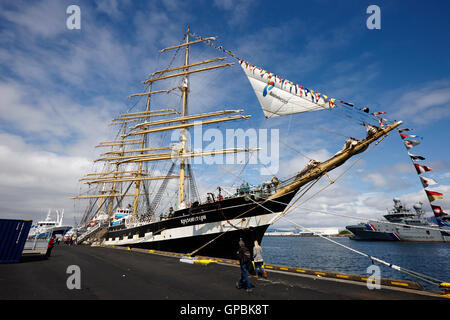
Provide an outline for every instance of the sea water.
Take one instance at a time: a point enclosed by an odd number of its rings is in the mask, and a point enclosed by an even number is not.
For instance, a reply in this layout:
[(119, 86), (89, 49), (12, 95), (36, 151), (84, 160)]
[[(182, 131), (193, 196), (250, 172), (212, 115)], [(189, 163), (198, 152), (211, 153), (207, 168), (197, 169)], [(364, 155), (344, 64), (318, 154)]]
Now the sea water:
[[(333, 271), (371, 276), (372, 272), (368, 273), (367, 268), (373, 264), (369, 258), (360, 255), (322, 238), (316, 237), (286, 237), (270, 236), (264, 237), (261, 245), (263, 249), (264, 263), (298, 267), (309, 269)], [(403, 268), (423, 274), (450, 283), (450, 243), (389, 242), (355, 241), (345, 237), (336, 237), (331, 239), (344, 245)], [(375, 263), (381, 270), (381, 277), (417, 281), (429, 290), (439, 290), (439, 288), (381, 264)]]

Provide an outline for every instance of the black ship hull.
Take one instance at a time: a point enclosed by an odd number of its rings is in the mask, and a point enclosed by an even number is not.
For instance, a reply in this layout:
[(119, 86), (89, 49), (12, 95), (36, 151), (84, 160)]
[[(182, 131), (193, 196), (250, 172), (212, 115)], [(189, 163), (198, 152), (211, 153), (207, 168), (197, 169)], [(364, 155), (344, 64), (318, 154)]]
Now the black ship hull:
[(105, 245), (116, 245), (158, 250), (188, 254), (235, 259), (240, 237), (249, 248), (253, 247), (254, 240), (261, 242), (266, 230), (278, 213), (283, 211), (297, 192), (291, 192), (271, 200), (255, 199), (253, 195), (240, 196), (200, 205), (176, 211), (167, 219), (131, 228), (120, 227), (111, 227), (105, 236)]
[[(269, 225), (263, 225), (265, 226), (253, 227), (248, 229), (244, 229), (225, 232), (218, 234), (207, 234), (180, 238), (178, 239), (147, 242), (131, 245), (132, 247), (157, 250), (169, 252), (174, 252), (188, 254), (200, 248), (202, 248), (194, 255), (221, 258), (236, 259), (237, 257), (236, 253), (239, 247), (237, 242), (242, 238), (245, 244), (252, 249), (254, 240), (261, 242), (265, 232)], [(205, 246), (209, 241), (211, 243)]]
[(349, 238), (352, 240), (371, 241), (399, 241), (400, 239), (392, 233), (373, 231), (374, 230), (369, 230), (363, 226), (359, 225), (354, 225), (352, 226), (348, 226), (345, 228), (354, 234), (354, 236)]

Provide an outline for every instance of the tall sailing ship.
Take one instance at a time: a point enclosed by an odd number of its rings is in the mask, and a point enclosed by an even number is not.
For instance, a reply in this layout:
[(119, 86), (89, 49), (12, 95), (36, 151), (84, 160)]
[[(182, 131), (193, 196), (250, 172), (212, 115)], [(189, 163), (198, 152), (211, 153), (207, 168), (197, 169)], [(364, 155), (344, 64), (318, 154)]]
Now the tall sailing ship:
[[(73, 199), (88, 199), (89, 203), (81, 222), (83, 226), (99, 222), (96, 226), (91, 226), (80, 239), (97, 238), (105, 245), (126, 246), (208, 256), (234, 258), (238, 242), (241, 238), (250, 248), (256, 239), (260, 243), (267, 228), (284, 215), (291, 201), (297, 195), (306, 193), (316, 181), (332, 170), (342, 165), (350, 158), (365, 151), (371, 144), (380, 140), (402, 123), (384, 124), (380, 127), (366, 123), (367, 136), (360, 140), (352, 138), (347, 140), (343, 149), (324, 162), (312, 161), (304, 168), (287, 180), (280, 181), (276, 177), (255, 187), (244, 185), (233, 193), (220, 186), (214, 193), (208, 193), (206, 200), (199, 196), (190, 160), (199, 157), (240, 153), (256, 152), (259, 148), (240, 148), (206, 151), (191, 150), (188, 143), (189, 129), (232, 121), (244, 121), (250, 117), (241, 110), (223, 110), (199, 114), (189, 114), (190, 75), (230, 66), (235, 63), (221, 63), (225, 58), (221, 57), (195, 62), (190, 61), (190, 46), (206, 44), (217, 49), (213, 44), (215, 37), (204, 38), (191, 33), (188, 26), (182, 43), (162, 50), (159, 52), (184, 52), (184, 61), (182, 65), (154, 72), (143, 83), (149, 88), (146, 92), (134, 94), (129, 98), (145, 98), (145, 109), (140, 111), (131, 110), (114, 118), (112, 124), (118, 126), (119, 130), (115, 140), (101, 142), (97, 147), (111, 149), (101, 155), (95, 162), (104, 164), (100, 171), (88, 174), (80, 180), (90, 186), (89, 192)], [(336, 100), (293, 83), (248, 63), (226, 50), (221, 50), (237, 60), (248, 78), (267, 118), (338, 107)], [(181, 90), (181, 109), (172, 108), (156, 109), (152, 106), (155, 95)], [(160, 145), (162, 140), (157, 134), (180, 130), (179, 143), (168, 146)], [(180, 84), (175, 88), (154, 89), (155, 84), (164, 83), (168, 79), (178, 79)], [(172, 203), (166, 187), (174, 180), (178, 185), (177, 199)], [(164, 174), (152, 164), (167, 162)]]

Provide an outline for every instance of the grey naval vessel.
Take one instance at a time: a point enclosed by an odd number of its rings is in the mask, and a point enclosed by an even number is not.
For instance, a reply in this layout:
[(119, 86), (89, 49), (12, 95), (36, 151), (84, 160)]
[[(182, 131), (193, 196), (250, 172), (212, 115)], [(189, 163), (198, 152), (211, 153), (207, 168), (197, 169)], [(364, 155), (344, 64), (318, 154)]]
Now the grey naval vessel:
[(356, 240), (383, 241), (409, 241), (432, 242), (450, 242), (450, 227), (447, 222), (438, 220), (438, 224), (434, 224), (426, 218), (422, 203), (413, 204), (414, 211), (404, 205), (400, 199), (394, 198), (394, 205), (393, 209), (389, 210), (388, 214), (384, 215), (385, 221), (375, 220), (369, 220), (368, 222), (355, 225), (346, 226), (346, 229), (353, 233), (351, 239)]

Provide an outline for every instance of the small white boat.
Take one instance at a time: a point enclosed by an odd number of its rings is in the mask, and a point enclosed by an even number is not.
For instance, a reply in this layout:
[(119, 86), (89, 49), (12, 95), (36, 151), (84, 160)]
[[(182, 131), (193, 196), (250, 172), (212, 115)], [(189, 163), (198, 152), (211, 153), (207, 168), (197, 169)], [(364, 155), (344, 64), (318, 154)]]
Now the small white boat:
[(38, 221), (36, 225), (32, 225), (29, 233), (29, 237), (33, 238), (37, 237), (38, 238), (47, 238), (55, 235), (61, 238), (73, 227), (68, 225), (63, 225), (62, 222), (64, 214), (64, 209), (60, 212), (56, 209), (56, 219), (51, 218), (51, 210), (49, 210), (46, 219), (42, 221)]

